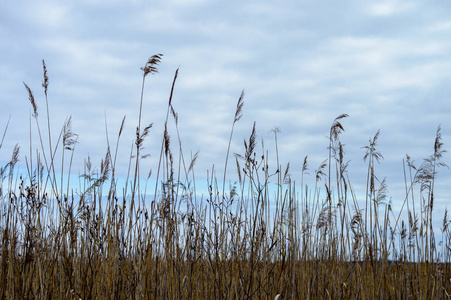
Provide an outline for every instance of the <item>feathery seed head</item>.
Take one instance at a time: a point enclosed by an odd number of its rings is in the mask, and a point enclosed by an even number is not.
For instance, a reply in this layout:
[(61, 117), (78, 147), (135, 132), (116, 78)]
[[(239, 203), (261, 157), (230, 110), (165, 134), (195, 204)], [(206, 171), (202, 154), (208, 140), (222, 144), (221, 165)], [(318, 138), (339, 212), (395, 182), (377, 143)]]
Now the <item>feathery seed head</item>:
[(28, 85), (24, 82), (23, 83), (28, 92), (29, 96), (29, 100), (33, 108), (33, 117), (37, 118), (38, 115), (36, 102), (35, 101), (34, 96), (31, 90)]
[(158, 72), (158, 70), (156, 66), (159, 64), (163, 55), (164, 54), (158, 54), (151, 56), (148, 60), (145, 66), (140, 69), (143, 71), (143, 76), (145, 77), (149, 74), (159, 73)]

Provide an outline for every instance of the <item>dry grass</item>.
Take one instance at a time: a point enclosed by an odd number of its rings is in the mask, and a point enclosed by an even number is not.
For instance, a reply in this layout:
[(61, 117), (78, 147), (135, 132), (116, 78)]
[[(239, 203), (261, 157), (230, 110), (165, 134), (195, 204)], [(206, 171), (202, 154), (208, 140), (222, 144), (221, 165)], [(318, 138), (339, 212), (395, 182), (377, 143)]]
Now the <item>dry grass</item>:
[[(0, 169), (0, 235), (2, 242), (0, 257), (0, 295), (2, 299), (233, 299), (433, 299), (448, 299), (451, 292), (450, 246), (451, 236), (446, 211), (441, 232), (442, 244), (437, 245), (433, 228), (434, 186), (438, 168), (444, 166), (441, 160), (444, 152), (439, 128), (435, 139), (434, 153), (416, 168), (408, 156), (405, 162), (406, 193), (401, 212), (395, 215), (386, 199), (386, 185), (377, 175), (377, 163), (384, 157), (376, 150), (379, 131), (365, 148), (365, 160), (368, 164), (367, 183), (364, 199), (357, 199), (349, 178), (340, 137), (344, 130), (341, 123), (347, 115), (341, 115), (333, 121), (330, 132), (329, 157), (315, 170), (313, 187), (304, 186), (304, 176), (308, 169), (307, 156), (303, 164), (300, 194), (289, 173), (289, 165), (285, 168), (280, 167), (277, 146), (277, 127), (274, 131), (277, 167), (270, 171), (268, 152), (263, 148), (258, 156), (255, 124), (241, 154), (235, 154), (237, 182), (229, 188), (225, 187), (231, 140), (235, 126), (241, 117), (244, 100), (244, 92), (239, 98), (233, 120), (221, 186), (212, 174), (208, 179), (208, 195), (199, 198), (196, 193), (194, 168), (197, 154), (186, 163), (179, 136), (177, 114), (172, 104), (172, 93), (178, 76), (176, 71), (168, 105), (166, 123), (175, 122), (177, 138), (174, 146), (166, 125), (157, 172), (153, 201), (144, 201), (146, 179), (140, 177), (140, 165), (142, 144), (152, 125), (141, 125), (142, 101), (141, 97), (135, 144), (129, 159), (129, 185), (118, 187), (115, 169), (118, 148), (124, 123), (120, 127), (114, 149), (109, 143), (98, 173), (87, 158), (78, 193), (70, 185), (72, 160), (78, 136), (72, 132), (70, 117), (66, 121), (58, 138), (52, 140), (47, 95), (49, 84), (45, 62), (43, 86), (46, 97), (48, 140), (42, 139), (36, 103), (31, 89), (25, 84), (32, 107), (41, 149), (26, 155), (27, 174), (17, 174), (19, 146), (14, 149), (11, 160)], [(162, 55), (154, 55), (143, 68), (143, 91), (147, 75), (156, 73)], [(276, 183), (277, 189), (269, 189), (269, 183)], [(176, 147), (178, 155), (174, 157), (172, 147)]]

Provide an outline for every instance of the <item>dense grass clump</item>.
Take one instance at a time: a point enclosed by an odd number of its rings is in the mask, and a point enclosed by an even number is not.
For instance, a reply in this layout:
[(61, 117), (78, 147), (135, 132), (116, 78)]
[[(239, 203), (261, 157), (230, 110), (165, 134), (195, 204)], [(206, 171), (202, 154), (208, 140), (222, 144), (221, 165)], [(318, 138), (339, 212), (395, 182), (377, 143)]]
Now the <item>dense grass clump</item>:
[[(395, 215), (387, 198), (386, 183), (376, 175), (376, 164), (384, 157), (377, 150), (378, 131), (365, 148), (364, 160), (367, 165), (366, 188), (358, 198), (349, 179), (340, 136), (344, 130), (341, 122), (348, 116), (344, 113), (333, 120), (329, 134), (328, 157), (314, 172), (314, 184), (309, 187), (303, 184), (309, 161), (305, 156), (299, 190), (289, 174), (289, 165), (281, 168), (277, 151), (277, 129), (274, 130), (277, 167), (270, 171), (268, 153), (262, 145), (261, 155), (257, 149), (255, 124), (241, 154), (234, 154), (234, 162), (230, 163), (230, 146), (235, 126), (242, 116), (244, 93), (240, 95), (233, 120), (225, 162), (223, 178), (216, 178), (212, 169), (207, 180), (208, 194), (197, 197), (194, 170), (197, 153), (188, 160), (184, 157), (178, 131), (178, 116), (172, 104), (172, 96), (178, 73), (176, 71), (170, 94), (159, 160), (155, 175), (149, 174), (147, 178), (140, 178), (143, 142), (149, 134), (152, 124), (142, 124), (143, 92), (139, 107), (139, 117), (134, 146), (129, 158), (129, 173), (124, 186), (119, 186), (115, 170), (118, 149), (124, 125), (123, 119), (114, 145), (107, 143), (105, 155), (97, 172), (88, 157), (77, 187), (71, 186), (72, 161), (78, 136), (72, 131), (71, 118), (66, 119), (59, 136), (52, 138), (47, 97), (48, 81), (46, 65), (43, 60), (44, 78), (43, 83), (46, 105), (48, 137), (42, 130), (36, 102), (30, 88), (24, 84), (33, 110), (32, 115), (40, 140), (39, 150), (31, 150), (25, 157), (27, 174), (18, 174), (19, 146), (15, 147), (10, 161), (0, 168), (0, 295), (2, 299), (324, 299), (447, 299), (451, 292), (451, 236), (447, 211), (444, 216), (440, 244), (436, 243), (433, 224), (434, 188), (438, 168), (446, 165), (440, 160), (444, 154), (440, 126), (435, 137), (434, 152), (417, 168), (407, 155), (405, 162), (406, 193), (401, 211)], [(143, 68), (142, 91), (148, 74), (155, 74), (162, 55), (153, 55)], [(144, 183), (153, 175), (156, 184), (153, 197), (146, 197), (147, 187)], [(172, 145), (167, 122), (175, 122), (177, 146)], [(236, 183), (228, 187), (227, 178), (237, 178)]]

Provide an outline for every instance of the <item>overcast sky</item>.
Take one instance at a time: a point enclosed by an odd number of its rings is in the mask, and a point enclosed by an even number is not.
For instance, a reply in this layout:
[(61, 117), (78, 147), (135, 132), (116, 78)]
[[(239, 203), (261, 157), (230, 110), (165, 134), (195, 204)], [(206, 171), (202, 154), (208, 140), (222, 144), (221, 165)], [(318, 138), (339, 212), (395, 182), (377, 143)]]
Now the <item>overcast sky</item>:
[[(341, 121), (345, 129), (341, 138), (345, 146), (346, 160), (350, 160), (349, 172), (358, 187), (366, 175), (362, 146), (380, 129), (379, 150), (385, 158), (375, 169), (378, 177), (387, 179), (389, 193), (395, 205), (400, 205), (404, 189), (402, 161), (407, 153), (418, 165), (432, 153), (437, 127), (441, 124), (445, 149), (449, 149), (451, 133), (451, 1), (331, 1), (181, 1), (3, 1), (0, 11), (0, 128), (2, 134), (10, 115), (11, 119), (0, 155), (1, 165), (7, 162), (16, 143), (21, 144), (21, 163), (29, 152), (29, 121), (32, 110), (23, 82), (27, 83), (35, 94), (42, 131), (46, 129), (45, 99), (42, 87), (42, 58), (46, 61), (49, 79), (49, 100), (53, 139), (57, 137), (66, 117), (72, 116), (74, 132), (79, 135), (73, 169), (76, 174), (83, 172), (83, 161), (89, 154), (97, 169), (106, 150), (105, 119), (111, 143), (115, 142), (122, 119), (126, 115), (125, 128), (119, 148), (118, 174), (126, 175), (130, 150), (137, 124), (143, 65), (152, 54), (164, 53), (158, 74), (146, 77), (143, 123), (154, 123), (144, 149), (152, 156), (143, 163), (143, 174), (155, 168), (158, 159), (168, 98), (175, 70), (180, 67), (172, 104), (179, 115), (179, 126), (185, 157), (200, 150), (195, 172), (202, 181), (212, 164), (221, 178), (237, 100), (243, 88), (245, 92), (243, 117), (236, 125), (231, 152), (244, 153), (243, 139), (249, 137), (255, 120), (258, 140), (264, 139), (273, 163), (275, 154), (272, 129), (279, 126), (279, 153), (281, 164), (291, 163), (291, 178), (299, 182), (303, 159), (308, 154), (310, 175), (327, 156), (329, 128), (335, 117), (346, 112), (350, 117)], [(438, 176), (437, 207), (441, 217), (450, 195), (451, 170), (442, 168)], [(32, 123), (34, 149), (38, 147), (35, 124)], [(228, 168), (232, 181), (235, 167), (232, 163)], [(176, 146), (176, 133), (171, 128), (172, 142)], [(450, 155), (445, 155), (444, 162), (450, 164)], [(307, 181), (314, 183), (313, 174)]]

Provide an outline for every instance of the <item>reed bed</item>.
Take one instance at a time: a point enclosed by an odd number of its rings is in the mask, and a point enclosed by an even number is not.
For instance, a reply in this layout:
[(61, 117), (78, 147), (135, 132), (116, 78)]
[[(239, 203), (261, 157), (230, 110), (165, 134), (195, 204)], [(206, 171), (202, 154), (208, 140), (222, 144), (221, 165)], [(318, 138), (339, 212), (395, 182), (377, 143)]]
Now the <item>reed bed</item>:
[[(445, 211), (441, 233), (433, 232), (434, 185), (439, 168), (446, 166), (441, 159), (445, 153), (439, 126), (434, 143), (434, 152), (419, 166), (415, 166), (408, 155), (405, 160), (405, 198), (400, 212), (395, 213), (387, 196), (386, 184), (377, 173), (377, 163), (384, 157), (377, 150), (378, 131), (365, 148), (366, 189), (357, 196), (348, 175), (348, 168), (340, 138), (344, 130), (341, 122), (348, 117), (345, 113), (333, 120), (329, 133), (328, 156), (312, 173), (313, 183), (309, 186), (304, 182), (309, 166), (305, 156), (299, 185), (290, 177), (289, 166), (283, 167), (278, 162), (277, 139), (278, 129), (274, 130), (276, 148), (273, 160), (263, 145), (257, 147), (255, 123), (240, 153), (230, 154), (230, 146), (235, 126), (243, 115), (244, 93), (238, 99), (226, 153), (223, 178), (217, 178), (214, 169), (210, 170), (207, 182), (208, 194), (197, 196), (195, 169), (197, 153), (188, 159), (183, 154), (178, 128), (178, 117), (171, 100), (178, 74), (176, 70), (169, 99), (159, 161), (153, 173), (143, 178), (140, 163), (146, 157), (142, 153), (143, 142), (150, 133), (152, 124), (142, 124), (143, 92), (139, 104), (139, 116), (134, 145), (129, 158), (129, 172), (124, 186), (119, 186), (115, 166), (125, 118), (121, 124), (115, 143), (107, 143), (105, 155), (97, 169), (87, 158), (77, 187), (71, 186), (72, 161), (78, 136), (72, 130), (70, 117), (64, 123), (59, 136), (52, 137), (47, 95), (49, 84), (46, 65), (43, 60), (44, 79), (42, 84), (46, 102), (46, 120), (42, 124), (32, 90), (25, 84), (33, 112), (31, 117), (40, 141), (39, 147), (25, 155), (26, 174), (18, 174), (19, 144), (15, 147), (10, 161), (0, 168), (0, 293), (1, 299), (442, 299), (451, 298), (451, 236), (448, 217)], [(162, 55), (151, 56), (143, 68), (142, 92), (148, 75), (155, 74)], [(175, 139), (171, 139), (167, 124), (175, 123)], [(152, 177), (156, 183), (153, 191), (144, 184)], [(276, 167), (269, 166), (270, 161), (276, 161)], [(442, 240), (440, 244), (434, 239), (440, 236)]]

